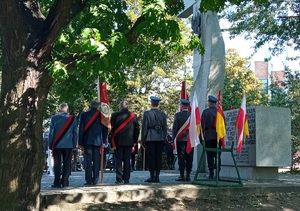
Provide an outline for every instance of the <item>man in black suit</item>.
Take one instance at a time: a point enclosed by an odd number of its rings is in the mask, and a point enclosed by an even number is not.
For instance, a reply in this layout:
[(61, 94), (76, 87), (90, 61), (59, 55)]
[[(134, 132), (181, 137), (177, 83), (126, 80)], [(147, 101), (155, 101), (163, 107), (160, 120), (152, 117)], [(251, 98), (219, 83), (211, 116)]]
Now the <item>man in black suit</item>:
[[(173, 127), (173, 141), (177, 142), (175, 143), (177, 148), (178, 162), (180, 174), (179, 178), (175, 180), (178, 181), (190, 181), (190, 174), (192, 169), (193, 157), (193, 147), (191, 152), (189, 153), (186, 152), (186, 148), (189, 135), (189, 121), (190, 113), (188, 109), (190, 103), (187, 99), (182, 99), (180, 100), (182, 111), (175, 114), (174, 118)], [(184, 174), (186, 170), (186, 176), (185, 178)]]
[[(217, 109), (216, 104), (218, 100), (215, 97), (210, 95), (209, 97), (208, 95), (208, 108), (203, 111), (201, 119), (202, 130), (204, 135), (205, 144), (207, 148), (216, 148), (221, 146), (217, 140), (217, 135), (215, 125), (216, 113), (217, 115)], [(216, 152), (213, 152), (207, 151), (207, 160), (209, 172), (209, 178), (213, 180), (214, 174), (214, 170), (216, 167)], [(221, 160), (220, 153), (219, 156), (219, 165), (218, 167), (220, 171)]]
[(111, 133), (111, 147), (116, 150), (114, 152), (116, 160), (116, 184), (126, 183), (124, 184), (129, 183), (131, 167), (130, 166), (130, 161), (132, 149), (133, 146), (137, 145), (139, 134), (139, 124), (136, 115), (128, 110), (129, 106), (129, 102), (125, 100), (120, 102), (119, 107), (120, 111), (112, 114), (111, 121), (112, 128)]
[(150, 97), (151, 103), (151, 109), (145, 112), (143, 116), (142, 127), (142, 134), (141, 136), (143, 145), (146, 146), (147, 155), (148, 167), (150, 174), (150, 178), (145, 181), (146, 182), (160, 183), (159, 176), (162, 164), (162, 160), (163, 144), (165, 140), (167, 133), (167, 121), (166, 114), (162, 111), (158, 110), (158, 106), (160, 101), (160, 98), (153, 96)]

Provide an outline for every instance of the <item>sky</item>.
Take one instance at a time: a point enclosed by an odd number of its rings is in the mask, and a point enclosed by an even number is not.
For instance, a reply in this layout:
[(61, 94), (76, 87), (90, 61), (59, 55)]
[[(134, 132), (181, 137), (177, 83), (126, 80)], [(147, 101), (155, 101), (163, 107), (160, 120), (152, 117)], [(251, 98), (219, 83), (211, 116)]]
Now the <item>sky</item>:
[[(266, 45), (259, 49), (257, 53), (255, 53), (252, 58), (251, 55), (254, 51), (253, 49), (254, 43), (253, 41), (245, 40), (242, 36), (238, 36), (236, 37), (232, 40), (230, 40), (228, 32), (223, 32), (223, 37), (225, 44), (225, 49), (232, 48), (236, 49), (239, 53), (241, 57), (245, 58), (251, 62), (252, 64), (251, 69), (253, 70), (254, 61), (264, 61), (264, 58), (266, 58), (270, 57), (270, 54), (268, 50), (268, 46)], [(285, 65), (287, 55), (291, 56), (296, 53), (291, 49), (287, 49), (289, 51), (276, 57), (272, 57), (270, 61), (272, 69), (272, 71), (279, 71), (284, 70), (284, 63)], [(297, 62), (288, 61), (287, 65), (293, 70), (299, 70), (299, 66)], [(222, 20), (220, 23), (220, 27), (223, 28), (228, 28), (230, 24)]]

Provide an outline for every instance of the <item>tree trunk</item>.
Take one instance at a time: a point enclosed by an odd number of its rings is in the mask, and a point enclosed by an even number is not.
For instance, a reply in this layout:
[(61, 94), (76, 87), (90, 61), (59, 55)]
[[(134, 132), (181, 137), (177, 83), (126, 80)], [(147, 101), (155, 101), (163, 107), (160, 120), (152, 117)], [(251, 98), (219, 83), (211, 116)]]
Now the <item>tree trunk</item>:
[(39, 5), (39, 1), (34, 0), (18, 1), (8, 1), (4, 0), (0, 2), (0, 28), (3, 60), (2, 67), (2, 79), (0, 101), (0, 195), (0, 210), (39, 210), (39, 199), (40, 187), (43, 165), (42, 126), (43, 116), (43, 112), (50, 87), (52, 83), (52, 79), (45, 68), (45, 63), (50, 61), (50, 54), (53, 48), (54, 43), (61, 31), (70, 21), (74, 17), (84, 9), (86, 1), (63, 0), (65, 1), (54, 0), (46, 19), (41, 12)]
[[(13, 51), (5, 54), (3, 67), (1, 95), (0, 104), (1, 102), (0, 135), (1, 139), (0, 150), (0, 210), (34, 210), (38, 210), (39, 200), (40, 185), (43, 167), (42, 132), (43, 109), (45, 105), (47, 96), (51, 82), (47, 72), (43, 71), (41, 59), (35, 53), (35, 49), (28, 47), (17, 57), (14, 55), (18, 52)], [(8, 45), (18, 41), (9, 40), (10, 42), (3, 41), (3, 50)]]

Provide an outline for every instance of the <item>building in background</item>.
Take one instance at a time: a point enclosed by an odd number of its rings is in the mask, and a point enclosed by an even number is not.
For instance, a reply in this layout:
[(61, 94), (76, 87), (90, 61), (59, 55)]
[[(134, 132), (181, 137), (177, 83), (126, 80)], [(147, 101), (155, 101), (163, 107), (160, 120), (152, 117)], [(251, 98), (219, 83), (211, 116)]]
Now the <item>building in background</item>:
[[(255, 61), (254, 64), (254, 69), (256, 76), (263, 84), (263, 88), (262, 92), (265, 94), (268, 94), (270, 84), (273, 83), (277, 83), (284, 82), (285, 80), (285, 74), (284, 70), (274, 71), (272, 71), (272, 66), (269, 62), (263, 61)], [(284, 88), (283, 85), (282, 88)]]

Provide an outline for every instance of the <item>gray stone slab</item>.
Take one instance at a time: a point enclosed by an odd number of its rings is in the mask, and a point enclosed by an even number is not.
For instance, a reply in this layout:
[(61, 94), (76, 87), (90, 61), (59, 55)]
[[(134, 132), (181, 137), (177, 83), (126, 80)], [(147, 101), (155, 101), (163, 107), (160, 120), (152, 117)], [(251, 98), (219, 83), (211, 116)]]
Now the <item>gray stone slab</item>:
[[(247, 138), (243, 144), (241, 153), (236, 153), (236, 143), (234, 149), (234, 155), (238, 166), (268, 167), (272, 167), (291, 166), (291, 122), (290, 109), (275, 107), (270, 107), (256, 106), (247, 108), (247, 112), (249, 120), (249, 126), (250, 138)], [(232, 141), (237, 140), (234, 136), (235, 132), (235, 122), (238, 110), (238, 109), (224, 112), (225, 117), (228, 141), (225, 146), (229, 147)], [(233, 165), (233, 162), (230, 153), (222, 153), (222, 165)]]
[[(236, 152), (236, 142), (234, 149), (234, 156), (242, 179), (277, 179), (278, 167), (287, 166), (291, 166), (291, 118), (290, 109), (275, 107), (256, 106), (254, 107), (248, 107), (247, 110), (249, 126), (250, 137), (245, 140), (243, 144), (242, 151), (239, 153)], [(229, 148), (232, 141), (236, 141), (237, 132), (235, 126), (236, 117), (239, 109), (224, 112), (227, 132), (227, 138), (226, 147)], [(221, 157), (222, 163), (222, 167), (221, 176), (236, 177), (236, 173), (232, 157), (230, 153), (222, 153)]]

